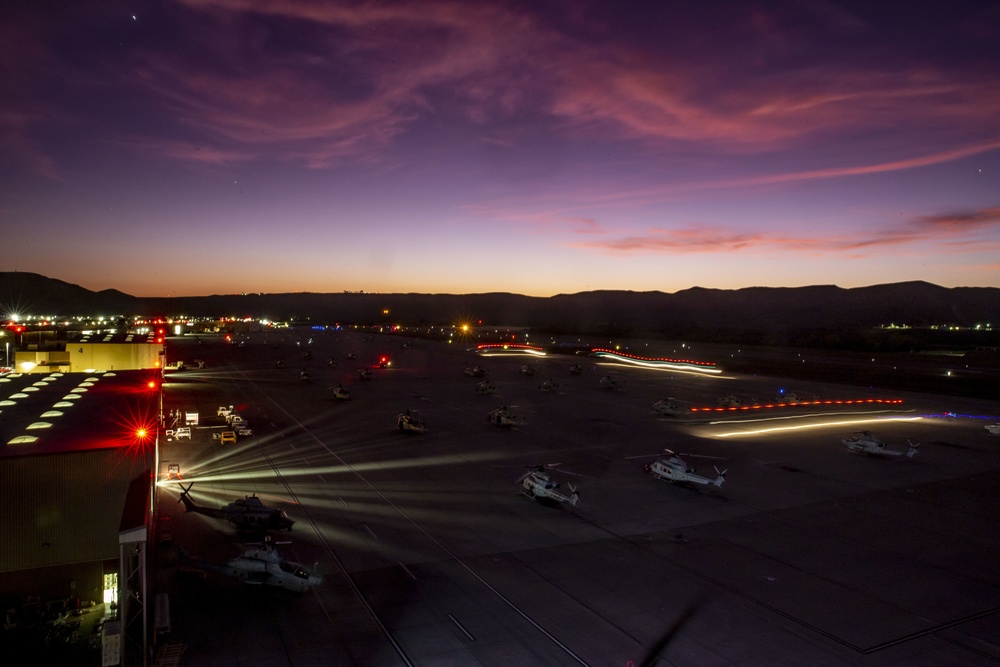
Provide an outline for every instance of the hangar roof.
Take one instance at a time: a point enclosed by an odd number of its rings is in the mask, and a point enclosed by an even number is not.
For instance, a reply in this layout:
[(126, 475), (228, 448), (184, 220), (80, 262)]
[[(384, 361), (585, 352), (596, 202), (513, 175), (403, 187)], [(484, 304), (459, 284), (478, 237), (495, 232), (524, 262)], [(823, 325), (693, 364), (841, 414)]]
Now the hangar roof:
[[(18, 456), (106, 448), (151, 448), (159, 421), (159, 372), (146, 370), (84, 373), (12, 374), (0, 378), (0, 457)], [(136, 437), (139, 428), (145, 428), (149, 435), (143, 439)]]
[[(135, 500), (128, 501), (130, 485), (148, 489), (160, 408), (159, 374), (151, 371), (119, 371), (111, 372), (8, 375), (0, 378), (0, 499), (7, 519), (0, 523), (0, 572), (116, 558), (120, 531), (142, 526), (145, 503), (140, 489)], [(136, 428), (148, 428), (149, 437), (137, 439)], [(129, 502), (136, 506), (123, 514)]]

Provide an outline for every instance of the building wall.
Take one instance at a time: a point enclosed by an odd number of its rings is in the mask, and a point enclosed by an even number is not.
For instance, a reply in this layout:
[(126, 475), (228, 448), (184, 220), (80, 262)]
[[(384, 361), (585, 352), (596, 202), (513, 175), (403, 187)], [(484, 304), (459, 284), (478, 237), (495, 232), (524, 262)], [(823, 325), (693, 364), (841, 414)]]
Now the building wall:
[[(47, 373), (57, 370), (65, 372), (86, 372), (92, 370), (108, 370), (106, 371), (153, 369), (159, 368), (162, 362), (163, 344), (134, 343), (70, 342), (64, 350), (17, 351), (15, 358), (15, 367), (18, 372), (39, 373)], [(29, 369), (23, 365), (27, 362), (35, 365)]]

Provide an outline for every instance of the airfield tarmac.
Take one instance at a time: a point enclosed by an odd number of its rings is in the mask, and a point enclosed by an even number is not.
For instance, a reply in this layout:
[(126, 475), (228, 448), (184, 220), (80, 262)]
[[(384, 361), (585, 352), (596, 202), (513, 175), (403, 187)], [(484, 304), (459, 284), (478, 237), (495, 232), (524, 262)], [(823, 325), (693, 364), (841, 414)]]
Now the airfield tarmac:
[[(1000, 658), (1000, 441), (982, 428), (1000, 413), (998, 402), (803, 381), (727, 374), (712, 377), (604, 364), (591, 357), (477, 356), (463, 344), (305, 329), (253, 334), (228, 345), (213, 337), (168, 339), (169, 360), (205, 358), (206, 367), (166, 375), (163, 410), (197, 410), (203, 419), (192, 440), (163, 442), (159, 473), (176, 463), (197, 504), (215, 508), (253, 492), (297, 521), (291, 532), (275, 535), (284, 558), (317, 567), (326, 580), (308, 593), (278, 592), (184, 566), (176, 549), (221, 563), (243, 551), (234, 527), (221, 520), (184, 512), (174, 482), (158, 487), (158, 533), (170, 541), (156, 547), (155, 591), (170, 594), (171, 628), (158, 641), (182, 649), (181, 665), (464, 665), (995, 665)], [(651, 405), (668, 395), (707, 407), (727, 393), (767, 400), (783, 387), (809, 399), (902, 398), (902, 402), (749, 413), (737, 411), (681, 420), (656, 415)], [(651, 477), (642, 468), (666, 447), (685, 454), (698, 471), (714, 478), (713, 464), (727, 471), (724, 487), (683, 488)], [(554, 480), (579, 487), (580, 504), (548, 506), (521, 495), (516, 480), (533, 466), (552, 463)], [(878, 432), (894, 450), (907, 450), (907, 439), (921, 443), (917, 457), (872, 458), (849, 453), (839, 439), (863, 428)], [(211, 437), (222, 428), (215, 408), (232, 404), (251, 422), (254, 434), (224, 447)], [(399, 433), (394, 416), (405, 409), (420, 410), (428, 426), (421, 436)], [(511, 430), (489, 425), (485, 414), (502, 405), (512, 406), (526, 423)], [(480, 364), (497, 388), (495, 395), (478, 394), (465, 368)], [(361, 381), (355, 371), (390, 354), (394, 364)], [(340, 383), (352, 393), (350, 401), (335, 401), (330, 387)], [(609, 374), (621, 381), (621, 390), (601, 389), (600, 378)], [(559, 391), (543, 393), (538, 385), (551, 377)], [(539, 372), (526, 378), (518, 370), (530, 362)], [(583, 374), (569, 374), (572, 363), (583, 364)], [(297, 379), (304, 367), (313, 379)]]

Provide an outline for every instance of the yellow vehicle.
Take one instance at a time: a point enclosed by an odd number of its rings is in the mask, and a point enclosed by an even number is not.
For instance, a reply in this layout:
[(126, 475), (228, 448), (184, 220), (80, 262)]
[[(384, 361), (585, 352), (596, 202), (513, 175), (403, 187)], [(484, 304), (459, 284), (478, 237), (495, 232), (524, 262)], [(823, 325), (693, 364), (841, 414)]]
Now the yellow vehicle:
[(231, 430), (225, 430), (220, 435), (220, 444), (236, 443), (237, 439), (236, 433)]

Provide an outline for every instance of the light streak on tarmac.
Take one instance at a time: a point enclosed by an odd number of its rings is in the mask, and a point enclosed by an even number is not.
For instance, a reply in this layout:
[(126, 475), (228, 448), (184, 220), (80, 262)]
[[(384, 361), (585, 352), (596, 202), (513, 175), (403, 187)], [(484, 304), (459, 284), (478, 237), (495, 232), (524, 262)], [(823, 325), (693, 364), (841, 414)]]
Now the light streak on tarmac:
[(909, 422), (922, 420), (922, 417), (916, 416), (912, 417), (888, 417), (852, 420), (846, 420), (787, 426), (774, 427), (754, 430), (734, 431), (723, 433), (710, 434), (710, 437), (717, 437), (722, 438), (734, 436), (747, 436), (778, 432), (815, 429), (836, 426), (842, 426), (875, 423), (884, 423), (894, 421), (900, 421)]
[(596, 349), (592, 351), (602, 360), (609, 360), (624, 365), (638, 366), (643, 368), (666, 371), (683, 372), (698, 375), (719, 375), (723, 372), (711, 362), (684, 361), (666, 358), (651, 358), (628, 355), (602, 349)]
[(880, 414), (895, 414), (899, 412), (895, 410), (876, 410), (874, 411), (855, 411), (814, 413), (757, 418), (753, 419), (734, 419), (720, 420), (708, 422), (709, 425), (739, 424), (748, 423), (756, 423), (772, 421), (781, 421), (796, 420), (815, 417), (828, 417), (836, 415), (857, 415)]

